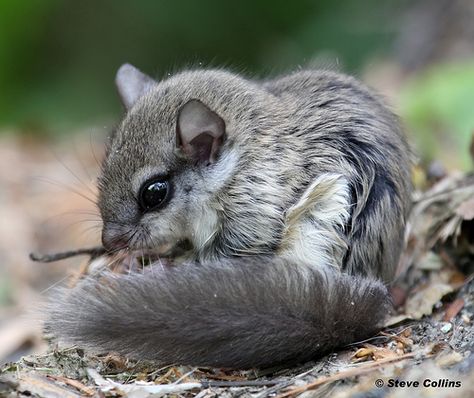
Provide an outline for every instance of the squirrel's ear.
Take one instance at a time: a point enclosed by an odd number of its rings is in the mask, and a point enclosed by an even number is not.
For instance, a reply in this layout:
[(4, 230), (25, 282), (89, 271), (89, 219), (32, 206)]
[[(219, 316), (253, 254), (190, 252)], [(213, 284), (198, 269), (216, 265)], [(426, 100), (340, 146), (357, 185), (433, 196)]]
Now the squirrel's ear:
[(177, 120), (176, 128), (177, 146), (183, 151), (185, 155), (191, 158), (198, 163), (210, 164), (216, 161), (219, 150), (223, 143), (225, 138), (225, 124), (224, 120), (200, 101), (194, 99), (189, 101), (180, 109)]
[(122, 101), (126, 109), (130, 109), (139, 97), (140, 97), (154, 85), (157, 82), (130, 64), (123, 64), (116, 73), (115, 83)]

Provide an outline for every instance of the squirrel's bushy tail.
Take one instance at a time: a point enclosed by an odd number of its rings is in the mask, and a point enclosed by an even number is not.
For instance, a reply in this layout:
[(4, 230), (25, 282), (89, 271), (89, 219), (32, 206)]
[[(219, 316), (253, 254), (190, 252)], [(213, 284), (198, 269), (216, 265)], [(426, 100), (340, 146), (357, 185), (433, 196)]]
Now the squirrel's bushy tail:
[(316, 271), (279, 259), (263, 257), (248, 257), (204, 265), (190, 264), (164, 268), (153, 266), (144, 273), (123, 275), (108, 273), (87, 277), (73, 288), (59, 291), (48, 308), (47, 330), (64, 343), (74, 343), (97, 352), (114, 351), (133, 358), (157, 360), (166, 363), (235, 368), (263, 367), (277, 364), (308, 360), (340, 346), (368, 337), (374, 332), (388, 310), (388, 294), (383, 284), (375, 280), (327, 271)]

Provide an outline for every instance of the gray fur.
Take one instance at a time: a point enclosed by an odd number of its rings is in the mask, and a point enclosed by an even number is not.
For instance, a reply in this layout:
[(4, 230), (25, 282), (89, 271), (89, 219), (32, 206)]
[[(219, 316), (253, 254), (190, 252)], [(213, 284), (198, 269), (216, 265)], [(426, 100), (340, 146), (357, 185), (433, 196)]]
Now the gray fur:
[[(351, 77), (325, 71), (302, 71), (264, 83), (247, 80), (224, 71), (200, 70), (183, 72), (160, 83), (139, 99), (126, 116), (112, 140), (100, 181), (99, 205), (105, 224), (104, 231), (128, 239), (135, 233), (129, 244), (136, 249), (145, 245), (153, 247), (186, 239), (195, 244), (194, 258), (207, 259), (239, 255), (271, 254), (281, 245), (286, 211), (296, 202), (313, 180), (325, 173), (339, 173), (347, 179), (351, 193), (351, 218), (345, 229), (339, 232), (348, 242), (348, 251), (341, 267), (351, 273), (378, 277), (391, 281), (402, 248), (404, 225), (410, 202), (409, 152), (397, 119), (368, 89)], [(227, 138), (221, 151), (221, 161), (207, 167), (195, 167), (176, 150), (176, 120), (180, 108), (191, 99), (198, 99), (225, 121)], [(167, 207), (154, 213), (141, 215), (136, 202), (137, 188), (152, 174), (171, 174), (175, 189), (174, 198)], [(203, 214), (203, 208), (215, 210), (217, 221), (209, 238), (203, 246), (194, 241), (197, 232), (189, 226)], [(233, 161), (235, 166), (225, 169)]]
[(119, 352), (132, 358), (157, 360), (162, 363), (178, 363), (235, 368), (263, 367), (281, 363), (292, 363), (313, 358), (337, 347), (370, 336), (388, 310), (387, 292), (382, 283), (345, 274), (314, 271), (310, 276), (301, 274), (298, 266), (278, 259), (253, 256), (246, 259), (230, 259), (209, 265), (187, 264), (170, 268), (155, 267), (144, 274), (139, 273), (126, 275), (104, 274), (81, 281), (73, 290), (64, 291), (51, 307), (48, 328), (66, 341), (97, 352)]
[[(351, 77), (327, 71), (301, 71), (271, 81), (254, 81), (220, 70), (184, 71), (140, 93), (112, 138), (99, 182), (99, 205), (104, 223), (103, 242), (110, 249), (122, 247), (163, 256), (176, 256), (178, 246), (187, 248), (175, 269), (163, 271), (154, 265), (155, 274), (122, 276), (107, 275), (99, 280), (88, 278), (70, 292), (65, 292), (51, 310), (50, 327), (60, 339), (96, 349), (118, 351), (124, 354), (182, 363), (236, 367), (258, 366), (292, 360), (303, 360), (369, 334), (386, 311), (386, 291), (378, 280), (391, 281), (402, 249), (404, 227), (410, 201), (409, 151), (397, 119), (370, 90)], [(184, 105), (195, 99), (222, 120), (226, 133), (212, 144), (212, 162), (197, 163), (179, 144), (177, 118)], [(168, 203), (155, 211), (143, 213), (136, 200), (142, 184), (156, 175), (168, 176), (174, 190)], [(204, 125), (198, 120), (188, 120), (190, 126)]]

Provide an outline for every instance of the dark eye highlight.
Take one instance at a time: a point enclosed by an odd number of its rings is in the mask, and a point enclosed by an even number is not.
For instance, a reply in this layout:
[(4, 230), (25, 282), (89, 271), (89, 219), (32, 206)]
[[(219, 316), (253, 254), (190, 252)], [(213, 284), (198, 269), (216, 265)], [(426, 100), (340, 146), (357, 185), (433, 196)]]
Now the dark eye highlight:
[(171, 188), (169, 180), (165, 178), (154, 178), (144, 183), (140, 189), (139, 194), (138, 200), (142, 211), (146, 212), (155, 210), (163, 206), (168, 200), (170, 196), (170, 192)]

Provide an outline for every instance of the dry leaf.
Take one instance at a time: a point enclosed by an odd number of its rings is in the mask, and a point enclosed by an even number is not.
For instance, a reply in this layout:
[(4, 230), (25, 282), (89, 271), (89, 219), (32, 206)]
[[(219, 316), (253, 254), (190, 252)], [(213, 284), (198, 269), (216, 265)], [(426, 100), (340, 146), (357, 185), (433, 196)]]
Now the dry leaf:
[(374, 352), (374, 348), (373, 347), (367, 348), (368, 347), (364, 347), (359, 349), (353, 354), (352, 358), (355, 359), (360, 359), (362, 358), (367, 359), (372, 356)]
[[(380, 347), (376, 347), (378, 348), (374, 351), (373, 360), (378, 361), (383, 360), (391, 358), (395, 358), (399, 356), (397, 353), (387, 348)], [(404, 352), (400, 353), (403, 354), (403, 353)]]
[(369, 344), (365, 344), (363, 348), (358, 349), (353, 355), (352, 358), (353, 362), (360, 362), (372, 359), (372, 360), (376, 361), (383, 360), (389, 358), (394, 358), (398, 356), (396, 352), (384, 347), (379, 347)]
[(463, 359), (463, 355), (458, 352), (454, 351), (449, 353), (441, 355), (436, 359), (436, 364), (441, 367), (446, 367), (451, 366), (462, 361)]
[(106, 363), (108, 369), (115, 372), (120, 372), (125, 370), (128, 368), (127, 364), (127, 360), (126, 358), (115, 353), (110, 353), (104, 358), (104, 362)]
[(394, 340), (397, 341), (397, 347), (399, 343), (400, 344), (401, 344), (400, 348), (411, 347), (413, 344), (413, 340), (409, 338), (402, 335), (398, 335), (382, 332), (380, 333), (383, 335), (389, 337)]
[(421, 319), (425, 315), (429, 315), (431, 314), (436, 303), (438, 303), (446, 294), (450, 293), (454, 290), (452, 286), (444, 283), (431, 283), (424, 288), (413, 295), (414, 296), (408, 298), (406, 303), (405, 310), (409, 316), (415, 319)]
[(405, 329), (401, 332), (402, 337), (403, 336), (404, 337), (408, 337), (412, 335), (412, 329), (413, 328), (409, 327)]

